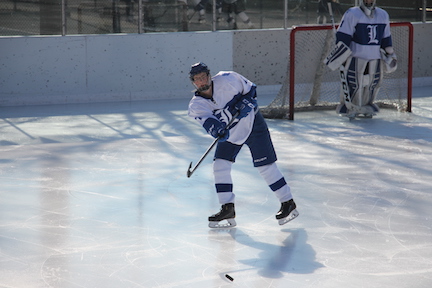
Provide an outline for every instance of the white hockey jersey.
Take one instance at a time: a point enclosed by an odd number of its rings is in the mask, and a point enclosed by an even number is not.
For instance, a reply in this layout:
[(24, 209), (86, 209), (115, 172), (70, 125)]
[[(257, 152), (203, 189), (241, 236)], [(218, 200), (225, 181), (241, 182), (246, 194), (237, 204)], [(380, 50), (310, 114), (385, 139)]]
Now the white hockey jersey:
[(392, 46), (389, 18), (388, 13), (383, 9), (376, 7), (372, 18), (366, 16), (360, 7), (352, 7), (346, 11), (342, 19), (336, 35), (336, 44), (340, 41), (344, 42), (352, 51), (352, 56), (368, 60), (379, 59), (381, 58), (380, 49)]
[[(228, 103), (236, 97), (244, 95), (250, 91), (254, 83), (237, 73), (232, 71), (221, 71), (212, 77), (213, 89), (213, 96), (211, 100), (195, 94), (189, 102), (188, 113), (189, 116), (194, 118), (202, 125), (210, 117), (217, 118), (213, 115), (216, 110), (225, 108)], [(241, 145), (246, 141), (252, 131), (255, 115), (253, 111), (243, 118), (230, 129), (230, 134), (227, 140), (228, 141), (234, 144)]]

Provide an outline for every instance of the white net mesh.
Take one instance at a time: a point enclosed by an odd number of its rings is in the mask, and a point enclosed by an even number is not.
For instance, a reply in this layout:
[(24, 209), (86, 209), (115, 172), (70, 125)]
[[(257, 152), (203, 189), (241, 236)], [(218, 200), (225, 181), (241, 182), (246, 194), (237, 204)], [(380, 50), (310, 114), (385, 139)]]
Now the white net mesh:
[[(339, 70), (331, 71), (322, 62), (333, 48), (335, 42), (334, 33), (331, 26), (305, 26), (293, 27), (290, 38), (290, 55), (285, 80), (277, 96), (267, 107), (261, 109), (265, 118), (286, 118), (293, 119), (293, 111), (306, 111), (322, 109), (334, 109), (340, 101), (340, 83)], [(408, 23), (391, 23), (391, 30), (394, 48), (398, 59), (398, 69), (394, 72), (389, 74), (385, 73), (381, 88), (374, 103), (383, 108), (394, 108), (405, 111), (410, 110), (410, 87), (409, 80), (412, 76), (410, 72), (412, 65), (412, 25)]]

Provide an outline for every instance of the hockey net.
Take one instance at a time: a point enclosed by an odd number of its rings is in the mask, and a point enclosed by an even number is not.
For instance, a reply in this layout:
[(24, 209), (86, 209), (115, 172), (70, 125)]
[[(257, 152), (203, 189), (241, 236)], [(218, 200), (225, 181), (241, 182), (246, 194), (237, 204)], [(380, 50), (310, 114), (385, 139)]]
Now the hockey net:
[[(276, 97), (268, 106), (260, 109), (265, 118), (285, 118), (294, 120), (294, 112), (328, 109), (334, 109), (340, 102), (340, 83), (339, 70), (331, 71), (322, 63), (325, 58), (334, 47), (335, 43), (335, 36), (331, 26), (325, 25), (307, 26), (296, 26), (292, 28), (290, 35), (290, 44), (288, 66), (285, 79)], [(394, 49), (398, 58), (398, 67), (396, 71), (388, 74), (384, 73), (382, 84), (374, 103), (381, 108), (392, 108), (402, 111), (411, 111), (412, 84), (412, 77), (413, 25), (408, 22), (390, 23)]]

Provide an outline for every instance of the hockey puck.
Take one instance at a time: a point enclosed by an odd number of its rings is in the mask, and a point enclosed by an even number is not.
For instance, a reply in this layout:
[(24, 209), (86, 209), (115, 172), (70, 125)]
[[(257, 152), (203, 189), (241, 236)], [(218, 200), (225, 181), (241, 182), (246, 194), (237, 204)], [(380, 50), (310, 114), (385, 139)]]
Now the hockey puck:
[(235, 280), (234, 279), (234, 277), (233, 279), (230, 275), (226, 274), (225, 273), (225, 277), (231, 281)]

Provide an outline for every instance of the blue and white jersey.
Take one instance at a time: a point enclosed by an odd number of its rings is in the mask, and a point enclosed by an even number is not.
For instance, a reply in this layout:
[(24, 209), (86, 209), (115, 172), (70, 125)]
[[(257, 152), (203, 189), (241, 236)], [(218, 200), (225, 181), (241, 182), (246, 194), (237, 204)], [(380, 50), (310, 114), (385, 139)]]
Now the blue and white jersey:
[[(239, 98), (248, 93), (255, 84), (238, 73), (231, 71), (222, 71), (212, 77), (213, 95), (212, 99), (205, 98), (196, 93), (189, 102), (188, 115), (194, 118), (202, 125), (210, 117), (218, 119), (214, 115), (215, 111), (224, 108), (231, 103), (237, 102)], [(241, 145), (246, 141), (252, 131), (255, 115), (252, 111), (249, 115), (243, 118), (234, 125), (230, 130), (230, 137), (226, 140), (234, 144)]]
[(352, 56), (368, 60), (381, 59), (380, 48), (384, 48), (392, 46), (392, 42), (390, 29), (389, 16), (387, 12), (380, 8), (376, 7), (372, 18), (368, 17), (361, 9), (360, 7), (352, 7), (346, 11), (342, 19), (336, 35), (336, 43), (340, 41), (344, 42), (352, 51)]

